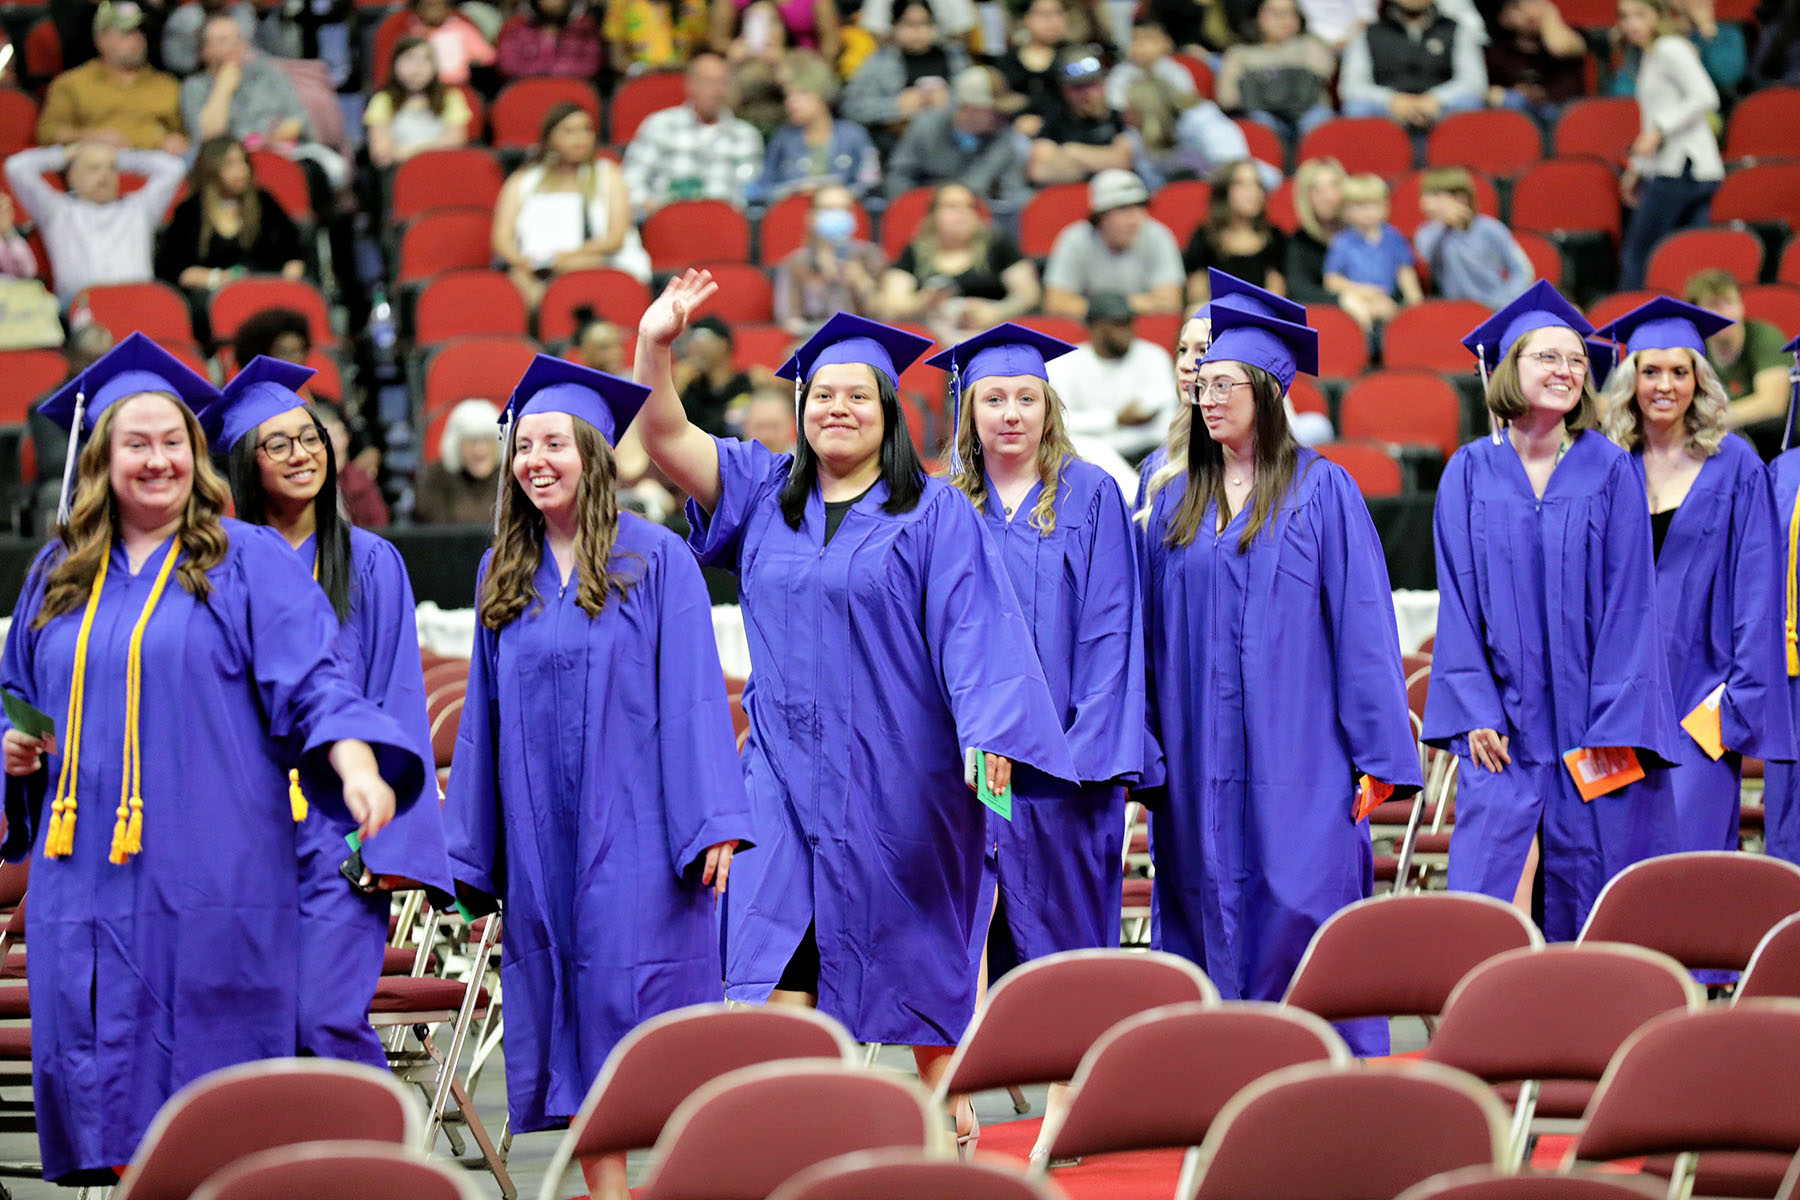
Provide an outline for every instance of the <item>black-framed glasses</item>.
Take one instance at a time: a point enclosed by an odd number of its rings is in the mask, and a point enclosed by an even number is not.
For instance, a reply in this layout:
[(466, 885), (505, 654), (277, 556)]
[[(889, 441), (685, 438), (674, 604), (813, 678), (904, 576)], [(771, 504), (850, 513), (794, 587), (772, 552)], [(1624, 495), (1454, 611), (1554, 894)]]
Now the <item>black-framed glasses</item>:
[(308, 455), (317, 454), (324, 445), (323, 437), (317, 427), (309, 427), (295, 437), (279, 433), (269, 435), (257, 443), (257, 450), (272, 460), (278, 461), (290, 458), (296, 444)]

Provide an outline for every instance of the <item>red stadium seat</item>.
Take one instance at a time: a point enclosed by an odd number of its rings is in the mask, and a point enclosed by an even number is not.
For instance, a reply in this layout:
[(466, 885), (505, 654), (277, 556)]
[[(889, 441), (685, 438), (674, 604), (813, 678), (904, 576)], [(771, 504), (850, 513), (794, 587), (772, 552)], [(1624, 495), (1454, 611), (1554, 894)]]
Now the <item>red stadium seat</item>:
[(1553, 153), (1559, 157), (1595, 157), (1618, 166), (1625, 164), (1629, 147), (1641, 131), (1640, 114), (1636, 100), (1628, 97), (1601, 97), (1574, 101), (1564, 111), (1554, 132)]
[(306, 174), (297, 162), (274, 151), (258, 149), (251, 151), (248, 157), (256, 183), (279, 203), (286, 214), (297, 223), (310, 223), (314, 218), (310, 187)]
[(1175, 53), (1171, 57), (1185, 69), (1193, 80), (1199, 97), (1211, 99), (1214, 91), (1215, 81), (1212, 68), (1203, 58), (1183, 53)]
[(1426, 160), (1427, 166), (1462, 166), (1494, 176), (1511, 177), (1544, 157), (1543, 139), (1534, 121), (1520, 112), (1498, 108), (1451, 114), (1433, 128), (1427, 140)]
[(754, 264), (739, 262), (712, 262), (704, 265), (713, 275), (720, 285), (719, 293), (707, 304), (707, 310), (730, 324), (767, 322), (773, 320), (773, 288), (768, 272)]
[(29, 94), (12, 87), (0, 88), (0, 159), (33, 145), (39, 106)]
[(1289, 391), (1289, 398), (1295, 413), (1315, 413), (1329, 417), (1329, 405), (1322, 389), (1312, 378), (1302, 375), (1296, 375)]
[(800, 341), (780, 325), (770, 323), (738, 324), (732, 328), (734, 366), (741, 370), (762, 367), (772, 371), (779, 368), (791, 355), (793, 349)]
[(1077, 344), (1088, 341), (1087, 327), (1084, 322), (1073, 318), (1049, 315), (1029, 314), (1016, 318), (1016, 323), (1052, 337)]
[(1293, 176), (1287, 176), (1270, 195), (1267, 203), (1266, 214), (1271, 223), (1285, 234), (1292, 235), (1299, 229), (1299, 219), (1294, 200), (1295, 181)]
[(159, 342), (193, 343), (195, 339), (187, 299), (175, 288), (158, 280), (140, 283), (99, 285), (88, 288), (85, 294), (94, 320), (120, 338), (135, 330)]
[[(772, 268), (804, 244), (807, 236), (807, 223), (812, 197), (805, 193), (795, 193), (782, 199), (769, 207), (760, 224), (758, 260)], [(860, 203), (853, 210), (856, 220), (856, 238), (869, 241), (873, 232), (873, 221)]]
[(248, 276), (229, 283), (212, 296), (209, 309), (212, 334), (217, 342), (228, 342), (233, 338), (242, 322), (249, 317), (269, 308), (287, 308), (307, 315), (312, 344), (317, 348), (335, 345), (336, 337), (330, 326), (329, 311), (325, 297), (315, 285), (304, 280), (291, 280), (276, 276)]
[(1196, 228), (1209, 220), (1212, 192), (1209, 182), (1196, 179), (1175, 181), (1165, 184), (1153, 194), (1149, 207), (1149, 215), (1168, 227), (1174, 235), (1178, 245), (1185, 247), (1189, 242)]
[(493, 262), (492, 239), (493, 215), (491, 209), (468, 207), (427, 210), (408, 223), (401, 237), (397, 281), (402, 284), (421, 281), (440, 272), (461, 268), (489, 268)]
[(1311, 131), (1302, 141), (1298, 157), (1300, 161), (1318, 158), (1335, 158), (1351, 173), (1373, 173), (1389, 179), (1410, 170), (1413, 163), (1413, 145), (1410, 134), (1398, 123), (1386, 117), (1340, 117), (1328, 121)]
[(500, 165), (490, 151), (478, 146), (430, 151), (417, 155), (400, 164), (394, 171), (389, 216), (391, 224), (401, 225), (430, 209), (466, 207), (493, 209), (504, 181)]
[(750, 256), (751, 230), (748, 220), (738, 208), (722, 201), (700, 199), (673, 202), (651, 215), (642, 225), (642, 240), (656, 271), (668, 271), (710, 261), (748, 261)]
[(1714, 228), (1682, 230), (1663, 238), (1654, 248), (1646, 271), (1645, 289), (1682, 295), (1688, 279), (1698, 271), (1710, 269), (1727, 271), (1741, 284), (1753, 283), (1760, 277), (1764, 249), (1757, 236), (1743, 229)]
[(1746, 286), (1742, 292), (1747, 316), (1768, 322), (1783, 332), (1784, 336), (1800, 331), (1800, 287), (1786, 284)]
[(1389, 452), (1379, 443), (1338, 441), (1316, 447), (1319, 455), (1347, 470), (1365, 497), (1376, 498), (1400, 495), (1403, 485), (1401, 469)]
[(50, 349), (0, 350), (0, 374), (7, 382), (5, 387), (0, 389), (0, 426), (24, 425), (31, 405), (64, 382), (68, 375), (68, 363), (61, 351)]
[(1285, 167), (1286, 151), (1279, 135), (1270, 127), (1246, 118), (1238, 118), (1234, 122), (1245, 135), (1251, 157), (1279, 168)]
[(1769, 87), (1752, 92), (1739, 101), (1732, 111), (1726, 130), (1724, 156), (1729, 160), (1770, 159), (1788, 159), (1800, 157), (1800, 97), (1800, 87)]
[(64, 58), (59, 35), (53, 23), (45, 16), (30, 25), (20, 50), (22, 66), (21, 75), (28, 81), (41, 85), (46, 84), (64, 69)]
[(1571, 233), (1603, 233), (1616, 244), (1621, 226), (1617, 178), (1605, 163), (1582, 159), (1553, 159), (1526, 170), (1516, 181), (1512, 199), (1512, 226), (1552, 236)]
[(1332, 304), (1307, 305), (1307, 323), (1319, 332), (1320, 377), (1343, 379), (1360, 375), (1368, 367), (1368, 340), (1363, 332), (1348, 315)]
[[(911, 242), (930, 211), (936, 187), (920, 186), (909, 190), (892, 199), (883, 212), (880, 230), (880, 243), (884, 253), (890, 261), (896, 260)], [(990, 215), (983, 201), (982, 208), (984, 218)]]
[(1758, 164), (1730, 173), (1720, 185), (1712, 201), (1712, 220), (1716, 223), (1739, 221), (1777, 225), (1790, 230), (1800, 225), (1800, 162)]
[(1776, 276), (1778, 282), (1800, 286), (1800, 237), (1791, 238), (1782, 252)]
[(469, 398), (486, 398), (502, 404), (537, 353), (537, 345), (528, 339), (502, 336), (479, 336), (460, 339), (446, 344), (433, 351), (426, 365), (424, 376), (424, 410), (429, 414)]
[(421, 345), (431, 345), (470, 335), (489, 334), (525, 337), (528, 327), (528, 313), (522, 296), (506, 274), (482, 266), (439, 273), (426, 281), (418, 297), (414, 320), (414, 340)]
[(1461, 373), (1467, 369), (1469, 356), (1459, 339), (1490, 316), (1490, 309), (1476, 301), (1459, 299), (1428, 299), (1417, 305), (1402, 309), (1387, 326), (1383, 338), (1383, 362), (1386, 367), (1418, 368), (1439, 372)]
[(1135, 336), (1172, 353), (1182, 327), (1186, 323), (1187, 315), (1185, 309), (1172, 312), (1138, 314), (1132, 321)]
[(395, 49), (412, 20), (412, 13), (409, 7), (395, 7), (380, 19), (373, 36), (372, 51), (372, 85), (378, 89), (386, 83), (390, 72)]
[(1536, 275), (1561, 288), (1563, 284), (1565, 269), (1561, 254), (1555, 244), (1541, 234), (1519, 230), (1512, 230), (1514, 238), (1530, 259)]
[(547, 76), (521, 79), (506, 86), (496, 98), (489, 115), (494, 147), (501, 149), (521, 149), (535, 146), (539, 140), (543, 120), (551, 108), (561, 103), (573, 103), (586, 110), (594, 122), (597, 135), (600, 128), (601, 101), (593, 85), (585, 80), (566, 76)]
[(1588, 29), (1610, 29), (1616, 22), (1616, 5), (1609, 0), (1561, 0), (1558, 7), (1564, 19), (1577, 28)]
[[(591, 307), (597, 316), (620, 327), (622, 332), (635, 331), (639, 320), (653, 299), (646, 286), (632, 275), (613, 269), (599, 268), (571, 272), (554, 278), (546, 291), (538, 311), (538, 336), (545, 341), (558, 341), (574, 337), (577, 325), (574, 309), (584, 306)], [(717, 301), (723, 298), (723, 291), (707, 309), (717, 313)]]
[(1385, 368), (1355, 381), (1339, 402), (1339, 435), (1346, 440), (1366, 439), (1399, 446), (1426, 446), (1438, 451), (1446, 461), (1461, 442), (1461, 403), (1455, 388), (1434, 370)]
[(685, 85), (683, 72), (673, 71), (644, 74), (626, 80), (613, 95), (609, 111), (608, 140), (613, 145), (625, 145), (631, 141), (643, 119), (653, 112), (682, 104), (685, 100)]
[(1598, 327), (1608, 324), (1640, 305), (1654, 298), (1656, 293), (1641, 290), (1618, 292), (1603, 297), (1590, 306), (1587, 315), (1591, 323)]
[[(1410, 239), (1425, 221), (1421, 208), (1422, 191), (1421, 186), (1422, 172), (1409, 172), (1394, 184), (1390, 197), (1390, 222)], [(1472, 170), (1470, 174), (1476, 194), (1476, 208), (1479, 213), (1497, 218), (1500, 214), (1499, 195), (1493, 183), (1484, 173)]]
[(1038, 190), (1026, 203), (1020, 215), (1020, 249), (1028, 257), (1042, 258), (1049, 254), (1058, 234), (1070, 224), (1087, 220), (1090, 214), (1087, 184), (1066, 183), (1046, 186)]

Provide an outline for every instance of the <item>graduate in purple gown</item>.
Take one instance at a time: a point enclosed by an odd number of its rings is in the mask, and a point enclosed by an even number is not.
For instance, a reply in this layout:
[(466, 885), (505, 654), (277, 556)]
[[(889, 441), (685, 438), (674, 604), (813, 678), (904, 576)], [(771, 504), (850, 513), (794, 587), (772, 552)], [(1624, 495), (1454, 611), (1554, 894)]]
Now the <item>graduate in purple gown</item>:
[(754, 840), (706, 594), (698, 568), (678, 536), (616, 507), (613, 445), (649, 391), (627, 380), (539, 354), (512, 393), (495, 546), (484, 558), (477, 590), (479, 625), (444, 808), (452, 870), (459, 885), (505, 905), (501, 976), (507, 1004), (506, 1071), (511, 1129), (521, 1133), (565, 1124), (578, 1109), (612, 1047), (640, 1021), (677, 1007), (723, 999), (716, 904), (733, 864), (732, 850)]
[[(1667, 770), (1681, 734), (1671, 704), (1644, 486), (1630, 456), (1594, 429), (1598, 407), (1587, 382), (1589, 322), (1542, 280), (1464, 339), (1486, 372), (1488, 406), (1503, 427), (1454, 453), (1440, 482), (1434, 521), (1440, 599), (1424, 737), (1459, 756), (1457, 823), (1449, 862), (1449, 887), (1515, 901), (1532, 885), (1534, 846), (1541, 844), (1540, 924), (1550, 940), (1574, 939), (1604, 883), (1627, 864), (1675, 849), (1675, 811)], [(1634, 755), (1647, 777), (1584, 802), (1562, 756), (1586, 749), (1604, 775)]]
[[(1778, 562), (1784, 563), (1781, 637), (1784, 647), (1785, 684), (1796, 725), (1800, 727), (1800, 587), (1796, 587), (1800, 577), (1800, 448), (1785, 449), (1794, 445), (1795, 411), (1800, 405), (1800, 336), (1783, 348), (1796, 357), (1795, 377), (1784, 430), (1783, 451), (1768, 467), (1778, 511)], [(1800, 865), (1800, 770), (1793, 762), (1769, 762), (1765, 769), (1765, 849), (1768, 854)]]
[[(221, 400), (200, 415), (210, 443), (225, 454), (238, 518), (275, 529), (318, 581), (338, 620), (337, 654), (355, 687), (402, 728), (423, 762), (433, 762), (411, 584), (399, 552), (382, 537), (351, 526), (341, 513), (334, 450), (311, 405), (296, 391), (314, 375), (313, 369), (264, 356), (253, 359), (225, 386)], [(352, 853), (346, 839), (354, 825), (323, 812), (311, 813), (303, 794), (296, 792), (301, 879), (299, 1051), (304, 1054), (349, 1059), (385, 1068), (385, 1051), (367, 1016), (381, 974), (390, 907), (387, 887), (405, 880), (423, 884), (446, 905), (452, 890), (435, 772), (426, 771), (419, 796), (360, 856), (369, 877), (368, 891), (358, 890), (339, 870)]]
[[(1171, 427), (1170, 444), (1148, 459), (1138, 519), (1148, 651), (1150, 726), (1166, 757), (1166, 796), (1151, 794), (1158, 944), (1200, 964), (1227, 998), (1279, 999), (1315, 930), (1331, 913), (1372, 892), (1372, 854), (1368, 828), (1356, 816), (1359, 774), (1405, 797), (1421, 788), (1420, 762), (1410, 726), (1396, 623), (1384, 558), (1366, 505), (1346, 472), (1293, 441), (1282, 401), (1297, 371), (1316, 371), (1318, 335), (1295, 320), (1291, 302), (1233, 280), (1238, 290), (1209, 304), (1212, 339), (1189, 394), (1200, 404)], [(1386, 1023), (1369, 1021), (1345, 1030), (1359, 1053), (1385, 1053)]]
[[(970, 950), (982, 893), (985, 809), (963, 783), (964, 750), (985, 751), (990, 780), (1005, 786), (1015, 761), (1066, 781), (1079, 777), (1002, 559), (976, 511), (947, 483), (924, 476), (898, 405), (897, 375), (930, 344), (927, 339), (843, 313), (832, 318), (778, 373), (796, 381), (802, 439), (795, 455), (774, 455), (758, 444), (714, 439), (688, 423), (670, 379), (669, 345), (717, 285), (702, 271), (674, 279), (639, 324), (637, 377), (656, 388), (639, 423), (645, 449), (690, 497), (691, 542), (703, 561), (737, 571), (753, 671), (743, 699), (751, 726), (743, 757), (759, 835), (759, 853), (740, 871), (727, 906), (727, 993), (734, 1001), (816, 1003), (860, 1040), (913, 1045), (922, 1075), (933, 1083), (973, 1013), (978, 982)], [(960, 1111), (962, 1132), (972, 1133), (972, 1109)]]
[(324, 595), (277, 533), (222, 517), (231, 497), (207, 461), (205, 436), (190, 408), (217, 398), (212, 386), (135, 333), (44, 404), (44, 412), (69, 428), (74, 494), (53, 540), (34, 562), (15, 610), (0, 668), (0, 684), (56, 721), (53, 737), (35, 737), (5, 722), (6, 858), (36, 855), (27, 924), (36, 1116), (45, 1178), (71, 1183), (106, 1183), (131, 1156), (158, 1107), (178, 1088), (217, 1067), (294, 1053), (297, 1021), (299, 870), (288, 774), (294, 768), (312, 806), (373, 838), (419, 792), (424, 766), (402, 728), (361, 697), (331, 651), (338, 625)]
[(1657, 588), (1675, 714), (1679, 717), (1711, 704), (1723, 751), (1716, 759), (1685, 729), (1675, 737), (1675, 764), (1668, 773), (1675, 797), (1679, 850), (1734, 850), (1738, 847), (1742, 757), (1792, 761), (1794, 738), (1780, 637), (1780, 581), (1775, 571), (1777, 510), (1768, 473), (1750, 442), (1728, 433), (1725, 421), (1729, 398), (1705, 355), (1705, 339), (1731, 322), (1702, 308), (1659, 296), (1599, 330), (1597, 335), (1623, 343), (1626, 353), (1601, 395), (1602, 432), (1631, 453), (1648, 498)]

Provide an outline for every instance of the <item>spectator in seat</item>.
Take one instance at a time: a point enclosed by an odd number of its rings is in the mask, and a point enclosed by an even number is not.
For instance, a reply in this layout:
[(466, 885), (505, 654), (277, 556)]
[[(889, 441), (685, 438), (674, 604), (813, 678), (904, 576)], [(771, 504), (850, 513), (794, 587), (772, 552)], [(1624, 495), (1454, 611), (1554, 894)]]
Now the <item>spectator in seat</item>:
[(789, 48), (815, 51), (829, 62), (835, 62), (842, 50), (840, 19), (835, 0), (712, 0), (710, 46), (734, 63), (765, 58), (777, 58)]
[(881, 278), (887, 264), (881, 248), (856, 237), (856, 201), (848, 189), (834, 184), (816, 190), (808, 217), (808, 240), (779, 264), (775, 276), (774, 317), (795, 338), (807, 337), (834, 314), (841, 311), (863, 316), (876, 312)]
[(1024, 39), (1015, 49), (995, 60), (1010, 89), (1025, 97), (1026, 103), (1014, 126), (1027, 136), (1034, 137), (1062, 111), (1065, 105), (1060, 73), (1068, 43), (1069, 14), (1067, 0), (1029, 0), (1019, 24)]
[(624, 78), (650, 71), (682, 69), (695, 55), (706, 47), (710, 33), (710, 10), (707, 0), (606, 0), (602, 26), (614, 73)]
[(1045, 120), (1040, 134), (1033, 140), (1027, 167), (1027, 177), (1037, 185), (1084, 181), (1107, 169), (1128, 169), (1133, 163), (1133, 144), (1120, 115), (1107, 103), (1105, 70), (1098, 55), (1091, 50), (1065, 63), (1060, 73), (1064, 102), (1060, 109)]
[(741, 424), (743, 440), (759, 442), (774, 454), (792, 454), (798, 441), (793, 396), (783, 389), (765, 388), (755, 391), (744, 406)]
[(1127, 170), (1111, 169), (1097, 173), (1089, 184), (1090, 220), (1069, 225), (1056, 238), (1045, 267), (1046, 311), (1054, 315), (1085, 318), (1090, 297), (1104, 293), (1125, 294), (1133, 313), (1173, 311), (1180, 305), (1184, 276), (1180, 249), (1168, 228), (1147, 215), (1148, 191), (1137, 175)]
[(1387, 0), (1378, 19), (1350, 42), (1343, 55), (1339, 83), (1341, 105), (1345, 116), (1389, 116), (1410, 130), (1420, 149), (1431, 128), (1446, 114), (1482, 108), (1488, 91), (1483, 49), (1474, 30), (1439, 9), (1433, 0)]
[(36, 141), (46, 146), (92, 141), (120, 149), (157, 150), (184, 155), (190, 146), (183, 132), (179, 85), (174, 77), (148, 66), (144, 11), (132, 0), (105, 0), (94, 13), (92, 25), (98, 57), (59, 74), (50, 84), (37, 124)]
[(592, 117), (576, 104), (562, 103), (549, 109), (542, 126), (537, 157), (506, 180), (496, 205), (493, 229), (493, 249), (528, 305), (535, 309), (553, 277), (581, 269), (614, 268), (648, 283), (651, 267), (633, 222), (622, 171), (608, 159), (596, 159), (596, 136)]
[(1004, 78), (993, 67), (967, 67), (955, 77), (952, 104), (925, 112), (913, 121), (887, 161), (886, 183), (890, 198), (917, 187), (960, 182), (997, 209), (1015, 211), (1030, 194), (1025, 176), (1026, 152), (1006, 121), (1009, 115), (1022, 109), (1025, 100), (1007, 89)]
[(202, 71), (189, 77), (181, 84), (181, 108), (185, 126), (195, 142), (224, 135), (255, 144), (293, 145), (310, 135), (306, 110), (287, 75), (267, 57), (255, 51), (244, 38), (235, 18), (228, 11), (208, 18), (202, 29)]
[[(54, 145), (19, 151), (5, 161), (5, 173), (10, 190), (37, 225), (50, 262), (58, 299), (65, 308), (87, 287), (98, 284), (143, 282), (153, 278), (153, 249), (157, 229), (186, 172), (181, 158), (155, 150), (117, 149), (107, 143), (85, 141), (71, 147)], [(128, 194), (120, 194), (120, 171), (144, 175), (146, 185)], [(46, 172), (62, 172), (68, 191), (54, 188), (42, 178)]]
[(1238, 113), (1270, 128), (1283, 138), (1290, 150), (1296, 149), (1308, 132), (1335, 116), (1330, 104), (1329, 85), (1338, 68), (1337, 57), (1325, 43), (1305, 29), (1297, 0), (1265, 0), (1257, 7), (1256, 24), (1259, 41), (1231, 46), (1224, 54), (1215, 80), (1214, 99), (1227, 113)]
[(1128, 94), (1133, 83), (1147, 77), (1161, 81), (1177, 96), (1194, 97), (1198, 95), (1192, 73), (1173, 57), (1175, 45), (1159, 19), (1149, 9), (1139, 11), (1133, 20), (1127, 59), (1112, 68), (1107, 76), (1106, 93), (1108, 102), (1116, 111), (1128, 108)]
[(850, 78), (843, 95), (843, 116), (868, 128), (883, 151), (891, 150), (915, 120), (945, 106), (950, 100), (950, 82), (960, 77), (970, 64), (969, 54), (960, 43), (941, 37), (928, 0), (901, 0), (894, 14), (891, 40), (866, 58)]
[(1132, 309), (1123, 295), (1101, 294), (1093, 298), (1086, 317), (1089, 341), (1049, 363), (1049, 381), (1064, 400), (1068, 431), (1086, 458), (1085, 440), (1096, 440), (1129, 462), (1137, 463), (1163, 442), (1177, 407), (1174, 361), (1167, 350), (1134, 334)]
[(1427, 266), (1436, 292), (1445, 298), (1474, 300), (1494, 310), (1503, 307), (1535, 281), (1532, 262), (1502, 222), (1477, 212), (1473, 182), (1466, 168), (1440, 167), (1426, 170), (1421, 179), (1421, 209), (1427, 220), (1415, 233), (1414, 246), (1419, 260)]
[(612, 374), (627, 374), (631, 366), (625, 357), (623, 340), (618, 325), (599, 317), (591, 306), (583, 305), (572, 309), (576, 324), (576, 334), (570, 341), (575, 360), (585, 366)]
[(435, 58), (428, 43), (420, 38), (401, 38), (396, 45), (387, 82), (370, 97), (363, 118), (371, 164), (384, 171), (428, 150), (458, 148), (468, 144), (473, 115), (463, 91), (445, 85), (438, 76)]
[(597, 79), (603, 62), (601, 30), (595, 19), (571, 0), (527, 0), (526, 5), (506, 20), (495, 39), (496, 69), (503, 80), (542, 76), (565, 76), (592, 81)]
[(880, 162), (868, 132), (854, 121), (836, 118), (831, 109), (840, 89), (835, 71), (816, 55), (795, 54), (789, 59), (784, 102), (788, 123), (777, 129), (767, 143), (763, 176), (759, 190), (763, 201), (770, 203), (795, 191), (813, 191), (832, 182), (846, 187), (859, 199), (868, 193), (881, 179)]
[(1012, 320), (1037, 308), (1042, 292), (1035, 263), (1022, 255), (1016, 242), (986, 215), (975, 193), (965, 183), (942, 183), (933, 194), (931, 207), (914, 238), (883, 277), (881, 307), (886, 321), (924, 321), (943, 341), (954, 341), (970, 333)]
[[(1205, 178), (1226, 165), (1249, 159), (1249, 145), (1243, 130), (1213, 102), (1173, 88), (1159, 76), (1144, 74), (1133, 80), (1127, 91), (1127, 105), (1122, 114), (1131, 143), (1135, 169), (1153, 190), (1170, 179)], [(1282, 174), (1275, 166), (1258, 164), (1257, 169), (1271, 186), (1278, 185)]]
[(726, 107), (731, 72), (723, 57), (709, 52), (696, 55), (686, 71), (686, 104), (653, 113), (645, 119), (624, 155), (624, 175), (633, 208), (644, 217), (677, 200), (709, 198), (742, 205), (763, 168), (763, 140), (756, 130)]
[(425, 39), (431, 46), (437, 62), (439, 77), (447, 84), (454, 86), (470, 84), (474, 70), (493, 66), (497, 54), (478, 26), (453, 8), (449, 0), (410, 0), (412, 16), (403, 29), (403, 35)]
[(1324, 264), (1330, 240), (1344, 228), (1342, 187), (1348, 175), (1336, 159), (1311, 159), (1301, 164), (1294, 177), (1293, 202), (1299, 226), (1287, 239), (1285, 281), (1288, 297), (1305, 304), (1330, 302), (1332, 297), (1324, 285)]
[(1183, 256), (1190, 305), (1208, 301), (1208, 269), (1215, 267), (1233, 276), (1278, 294), (1285, 294), (1286, 247), (1284, 237), (1269, 221), (1267, 210), (1268, 195), (1254, 162), (1241, 160), (1221, 168), (1212, 178), (1211, 205), (1208, 221), (1196, 228)]
[(1726, 416), (1727, 426), (1738, 430), (1751, 440), (1766, 460), (1780, 453), (1789, 392), (1789, 367), (1792, 360), (1781, 350), (1787, 335), (1769, 323), (1748, 318), (1738, 282), (1725, 271), (1709, 270), (1694, 274), (1686, 286), (1686, 299), (1733, 322), (1706, 340), (1707, 359), (1719, 377), (1730, 401)]
[(738, 369), (733, 360), (734, 341), (728, 325), (720, 318), (709, 316), (693, 320), (679, 345), (674, 366), (674, 374), (689, 421), (717, 437), (729, 438), (735, 435), (729, 415), (735, 404), (753, 392), (755, 385), (748, 374)]
[[(1673, 31), (1689, 40), (1697, 50), (1703, 67), (1717, 90), (1724, 96), (1734, 96), (1743, 85), (1749, 70), (1749, 59), (1743, 26), (1717, 21), (1713, 0), (1671, 0), (1665, 10)], [(1631, 96), (1635, 94), (1637, 75), (1642, 65), (1643, 49), (1622, 38), (1617, 61), (1602, 83), (1602, 91), (1608, 95)], [(1793, 4), (1782, 4), (1776, 11), (1792, 21)], [(1765, 33), (1777, 29), (1782, 18), (1765, 21)]]
[(491, 523), (497, 491), (496, 473), (499, 467), (500, 447), (497, 439), (500, 411), (489, 399), (471, 398), (456, 404), (448, 417), (439, 443), (439, 459), (421, 469), (415, 488), (413, 519), (420, 524), (452, 524), (485, 525)]
[(1552, 0), (1504, 0), (1497, 12), (1493, 34), (1486, 51), (1490, 106), (1508, 108), (1531, 116), (1548, 140), (1566, 104), (1584, 93), (1587, 46), (1582, 36), (1568, 25)]
[(162, 67), (183, 78), (201, 68), (202, 28), (207, 19), (220, 13), (230, 14), (238, 24), (246, 43), (255, 42), (258, 31), (258, 21), (255, 6), (247, 0), (191, 0), (175, 7), (163, 24), (160, 42)]
[(1326, 255), (1324, 283), (1337, 302), (1366, 333), (1393, 317), (1400, 306), (1416, 305), (1422, 298), (1422, 289), (1413, 262), (1412, 249), (1398, 229), (1389, 223), (1388, 188), (1378, 175), (1359, 175), (1348, 178), (1343, 186), (1347, 227), (1333, 238)]
[(37, 275), (36, 257), (26, 240), (17, 230), (15, 205), (11, 195), (0, 192), (0, 275), (16, 279), (35, 279)]

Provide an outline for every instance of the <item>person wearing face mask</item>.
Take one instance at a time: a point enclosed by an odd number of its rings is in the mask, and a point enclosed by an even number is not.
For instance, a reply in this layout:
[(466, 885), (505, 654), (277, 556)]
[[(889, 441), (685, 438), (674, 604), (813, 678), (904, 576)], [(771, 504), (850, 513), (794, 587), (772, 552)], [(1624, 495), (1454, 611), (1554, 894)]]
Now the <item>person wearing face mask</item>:
[(784, 329), (799, 338), (810, 334), (836, 311), (864, 315), (877, 312), (881, 276), (887, 264), (880, 247), (857, 237), (856, 202), (847, 187), (830, 184), (815, 191), (808, 219), (808, 240), (778, 265), (775, 281), (774, 316)]

